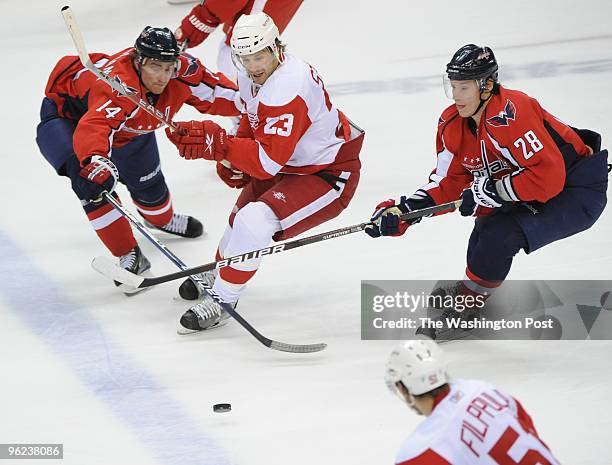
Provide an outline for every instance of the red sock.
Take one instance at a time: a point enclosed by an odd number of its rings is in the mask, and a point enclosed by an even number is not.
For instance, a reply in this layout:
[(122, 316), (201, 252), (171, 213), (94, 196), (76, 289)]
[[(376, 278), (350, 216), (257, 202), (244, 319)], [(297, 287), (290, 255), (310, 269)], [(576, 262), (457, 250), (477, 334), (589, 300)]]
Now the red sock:
[(146, 220), (157, 227), (162, 227), (166, 225), (171, 221), (173, 214), (173, 209), (170, 196), (168, 195), (167, 199), (162, 204), (155, 206), (146, 206), (134, 201), (134, 203), (139, 211)]
[(126, 254), (131, 250), (136, 247), (137, 243), (134, 237), (128, 220), (125, 218), (109, 204), (105, 204), (87, 215), (92, 226), (101, 240), (112, 254), (118, 257)]

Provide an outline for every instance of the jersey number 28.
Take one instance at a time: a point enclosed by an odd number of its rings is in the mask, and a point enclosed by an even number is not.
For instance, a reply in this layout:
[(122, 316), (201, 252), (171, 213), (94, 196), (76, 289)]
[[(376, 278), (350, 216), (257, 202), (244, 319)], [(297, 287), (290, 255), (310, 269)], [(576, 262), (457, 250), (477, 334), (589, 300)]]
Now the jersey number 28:
[[(525, 160), (527, 160), (542, 149), (543, 145), (537, 137), (534, 132), (530, 130), (525, 133), (524, 136), (519, 138), (513, 143), (516, 148), (521, 148)], [(531, 150), (528, 150), (527, 145), (530, 145)]]

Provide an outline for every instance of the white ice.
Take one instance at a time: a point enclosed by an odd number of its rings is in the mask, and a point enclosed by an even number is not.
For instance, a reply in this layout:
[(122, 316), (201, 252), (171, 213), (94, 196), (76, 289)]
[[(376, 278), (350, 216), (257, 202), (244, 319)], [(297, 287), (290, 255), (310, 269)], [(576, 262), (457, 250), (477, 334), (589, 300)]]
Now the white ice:
[[(328, 342), (329, 348), (320, 354), (294, 355), (267, 350), (234, 322), (212, 333), (182, 338), (175, 334), (176, 321), (188, 304), (175, 302), (176, 284), (167, 284), (128, 299), (89, 267), (91, 258), (106, 252), (91, 229), (65, 178), (57, 177), (40, 154), (34, 141), (40, 103), (48, 75), (59, 56), (75, 53), (60, 14), (61, 2), (46, 0), (4, 1), (0, 33), (2, 100), (0, 258), (0, 443), (65, 443), (65, 464), (352, 464), (391, 463), (399, 444), (421, 420), (387, 391), (382, 379), (384, 362), (394, 342), (360, 341), (360, 279), (460, 279), (471, 221), (454, 214), (425, 221), (399, 239), (371, 240), (362, 234), (336, 239), (267, 258), (239, 305), (240, 312), (265, 335), (288, 342)], [(312, 63), (325, 80), (334, 103), (367, 131), (361, 185), (351, 205), (341, 216), (313, 232), (364, 222), (378, 201), (412, 191), (424, 183), (435, 161), (434, 139), (437, 117), (447, 104), (440, 78), (447, 60), (459, 46), (471, 42), (492, 45), (502, 66), (501, 78), (506, 85), (535, 95), (549, 111), (571, 124), (598, 130), (608, 144), (612, 136), (610, 84), (612, 77), (611, 3), (602, 1), (422, 2), (395, 1), (375, 2), (309, 0), (304, 3), (284, 36), (292, 52)], [(519, 342), (458, 342), (446, 346), (453, 375), (489, 380), (518, 397), (533, 417), (541, 435), (563, 464), (612, 464), (609, 448), (612, 404), (611, 343), (591, 341)], [(160, 234), (159, 238), (191, 266), (211, 260), (237, 193), (217, 180), (212, 163), (182, 161), (160, 130), (158, 137), (165, 172), (177, 210), (203, 219), (209, 236), (195, 240), (180, 240)], [(168, 5), (165, 0), (75, 0), (72, 4), (90, 51), (114, 52), (130, 45), (145, 25), (176, 26), (189, 7)], [(608, 209), (591, 230), (516, 259), (510, 277), (516, 279), (611, 279), (612, 216)], [(173, 271), (173, 265), (137, 234), (156, 275)], [(194, 52), (214, 68), (217, 34)], [(232, 413), (213, 414), (213, 403), (232, 402)], [(194, 118), (197, 113), (185, 108), (178, 119)]]

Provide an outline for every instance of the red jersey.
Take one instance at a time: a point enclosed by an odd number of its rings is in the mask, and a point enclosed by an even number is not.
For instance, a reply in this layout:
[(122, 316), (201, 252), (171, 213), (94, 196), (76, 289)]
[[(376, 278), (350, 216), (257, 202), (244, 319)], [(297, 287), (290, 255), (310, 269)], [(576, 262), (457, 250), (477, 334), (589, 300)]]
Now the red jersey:
[(436, 398), (433, 411), (416, 429), (412, 435), (404, 442), (395, 460), (396, 465), (500, 465), (511, 464), (558, 465), (558, 462), (546, 445), (539, 437), (531, 418), (519, 402), (511, 396), (487, 383), (474, 380), (458, 380), (451, 384), (450, 391), (441, 397)]
[(343, 153), (339, 150), (345, 142), (361, 134), (355, 129), (351, 128), (346, 117), (333, 105), (320, 77), (311, 65), (291, 55), (286, 55), (285, 59), (261, 86), (255, 84), (243, 70), (238, 75), (238, 83), (245, 110), (236, 138), (228, 138), (227, 160), (238, 169), (258, 179), (270, 179), (279, 173), (300, 174), (312, 174), (328, 169), (356, 172), (360, 167), (358, 155), (352, 152)]
[[(60, 116), (78, 121), (73, 138), (74, 152), (81, 161), (94, 154), (108, 157), (112, 149), (124, 145), (137, 136), (151, 132), (162, 126), (161, 122), (127, 98), (119, 95), (107, 84), (83, 67), (77, 56), (64, 56), (54, 67), (47, 84), (45, 94), (56, 103)], [(171, 79), (162, 93), (158, 96), (148, 95), (133, 64), (133, 48), (129, 48), (114, 55), (96, 53), (89, 55), (96, 66), (138, 92), (143, 99), (148, 99), (152, 109), (171, 119), (184, 103), (192, 106), (202, 113), (226, 116), (238, 116), (242, 107), (236, 85), (221, 74), (214, 73), (204, 67), (199, 60), (187, 54), (181, 55), (176, 78)]]
[(229, 45), (231, 35), (234, 25), (241, 15), (246, 14), (253, 14), (262, 11), (270, 16), (282, 34), (291, 19), (301, 4), (303, 0), (206, 0), (193, 8), (186, 19), (199, 30), (208, 34), (212, 33), (220, 24), (223, 24), (223, 30), (226, 35), (225, 42)]
[[(482, 157), (480, 141), (484, 139), (487, 158), (493, 178), (502, 181), (501, 185), (508, 197), (514, 201), (536, 201), (544, 203), (560, 193), (565, 183), (565, 162), (558, 145), (569, 142), (580, 156), (586, 156), (591, 153), (575, 131), (542, 108), (537, 100), (519, 91), (511, 90), (500, 86), (499, 93), (492, 96), (484, 110), (477, 128), (472, 118), (461, 118), (454, 104), (448, 107), (439, 118), (436, 143), (437, 151), (437, 165), (430, 175), (429, 183), (422, 187), (433, 199), (438, 204), (456, 200), (464, 189), (470, 185), (475, 176), (487, 175)], [(476, 215), (487, 214), (491, 210), (480, 207)]]

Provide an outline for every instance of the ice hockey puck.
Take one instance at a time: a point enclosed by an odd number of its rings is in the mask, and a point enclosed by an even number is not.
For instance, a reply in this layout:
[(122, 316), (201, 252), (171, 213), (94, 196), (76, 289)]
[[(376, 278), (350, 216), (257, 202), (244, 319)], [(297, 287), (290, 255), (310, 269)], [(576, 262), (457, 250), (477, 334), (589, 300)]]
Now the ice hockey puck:
[(219, 403), (221, 404), (217, 404), (213, 405), (213, 411), (216, 413), (223, 413), (230, 412), (231, 410), (231, 404), (227, 403)]

